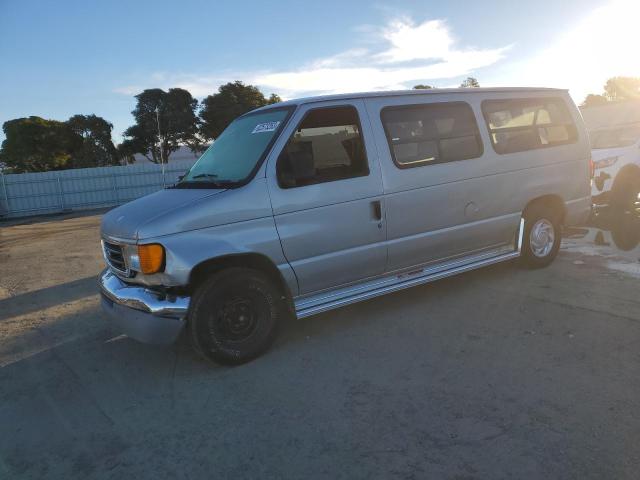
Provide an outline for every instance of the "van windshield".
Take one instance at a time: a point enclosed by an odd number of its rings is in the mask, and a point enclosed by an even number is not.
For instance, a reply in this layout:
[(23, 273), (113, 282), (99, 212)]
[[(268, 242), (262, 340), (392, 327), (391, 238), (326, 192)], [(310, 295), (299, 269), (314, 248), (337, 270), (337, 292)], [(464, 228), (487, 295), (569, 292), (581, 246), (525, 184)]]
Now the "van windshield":
[(199, 187), (206, 188), (227, 188), (232, 187), (247, 179), (264, 156), (268, 148), (280, 132), (291, 109), (287, 108), (275, 108), (242, 116), (232, 122), (203, 154), (175, 187), (180, 188)]
[(640, 124), (635, 124), (613, 129), (590, 132), (591, 149), (603, 149), (630, 146), (640, 139)]

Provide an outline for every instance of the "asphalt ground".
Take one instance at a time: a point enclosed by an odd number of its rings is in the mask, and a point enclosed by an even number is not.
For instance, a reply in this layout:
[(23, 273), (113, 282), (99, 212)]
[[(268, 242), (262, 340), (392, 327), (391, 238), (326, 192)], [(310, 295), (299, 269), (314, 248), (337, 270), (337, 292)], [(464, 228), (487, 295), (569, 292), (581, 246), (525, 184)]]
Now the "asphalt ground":
[(640, 466), (640, 220), (630, 215), (600, 214), (589, 228), (570, 230), (557, 260), (547, 269), (528, 271), (511, 262), (453, 277), (284, 325), (279, 340), (265, 356), (235, 369), (213, 365), (195, 356), (185, 338), (170, 348), (139, 344), (112, 330), (99, 305), (96, 277), (103, 265), (99, 249), (99, 215), (75, 215), (0, 224), (0, 478), (121, 479), (278, 478), (383, 479), (636, 479)]

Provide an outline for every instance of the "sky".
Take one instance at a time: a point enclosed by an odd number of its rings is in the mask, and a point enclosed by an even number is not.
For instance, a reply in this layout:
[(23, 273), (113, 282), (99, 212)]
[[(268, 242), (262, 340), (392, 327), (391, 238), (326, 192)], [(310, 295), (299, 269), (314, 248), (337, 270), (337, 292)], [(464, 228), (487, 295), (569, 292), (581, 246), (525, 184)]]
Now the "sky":
[(600, 93), (607, 78), (614, 76), (640, 76), (636, 34), (640, 10), (639, 0), (559, 0), (431, 1), (404, 0), (384, 1), (257, 1), (253, 2), (97, 0), (0, 0), (0, 122), (31, 115), (63, 121), (75, 114), (97, 114), (114, 124), (113, 138), (119, 142), (125, 129), (133, 123), (134, 95), (146, 88), (184, 87), (199, 99), (216, 92), (219, 85), (236, 80), (256, 85), (267, 95), (275, 93), (286, 99), (319, 94), (410, 88), (419, 82), (441, 87), (457, 86), (467, 76), (475, 76), (482, 86), (543, 86), (567, 88), (577, 103), (588, 93)]

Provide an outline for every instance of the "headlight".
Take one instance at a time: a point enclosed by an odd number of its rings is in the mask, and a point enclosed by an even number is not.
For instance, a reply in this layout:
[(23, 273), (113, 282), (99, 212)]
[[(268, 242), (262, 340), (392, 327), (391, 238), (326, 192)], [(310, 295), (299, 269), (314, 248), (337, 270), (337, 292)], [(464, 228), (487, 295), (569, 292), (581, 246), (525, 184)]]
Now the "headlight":
[(618, 158), (618, 156), (611, 156), (613, 157), (608, 157), (600, 160), (594, 161), (594, 165), (595, 169), (599, 169), (607, 167), (612, 165), (617, 162)]
[(151, 274), (159, 272), (164, 269), (165, 259), (165, 252), (163, 246), (159, 244), (145, 244), (141, 245), (125, 245), (124, 252), (129, 269), (147, 274)]

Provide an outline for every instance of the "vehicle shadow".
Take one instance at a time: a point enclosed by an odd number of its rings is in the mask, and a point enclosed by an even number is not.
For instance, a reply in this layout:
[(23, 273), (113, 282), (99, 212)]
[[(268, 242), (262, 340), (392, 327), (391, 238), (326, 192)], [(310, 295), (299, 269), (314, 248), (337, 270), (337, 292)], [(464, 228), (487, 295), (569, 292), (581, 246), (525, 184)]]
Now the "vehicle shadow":
[(69, 282), (21, 294), (0, 300), (0, 321), (13, 317), (30, 313), (77, 300), (97, 294), (98, 277), (93, 275), (88, 277), (83, 278)]
[(439, 310), (459, 298), (484, 288), (495, 280), (502, 282), (514, 282), (521, 270), (516, 260), (493, 265), (391, 293), (302, 319), (291, 318), (285, 321), (275, 348), (292, 345), (302, 346), (318, 338), (331, 342), (333, 337), (343, 335), (348, 336), (363, 328), (380, 329), (397, 328), (397, 320), (418, 317), (426, 317), (432, 314), (440, 315)]

